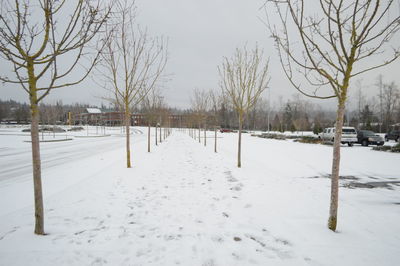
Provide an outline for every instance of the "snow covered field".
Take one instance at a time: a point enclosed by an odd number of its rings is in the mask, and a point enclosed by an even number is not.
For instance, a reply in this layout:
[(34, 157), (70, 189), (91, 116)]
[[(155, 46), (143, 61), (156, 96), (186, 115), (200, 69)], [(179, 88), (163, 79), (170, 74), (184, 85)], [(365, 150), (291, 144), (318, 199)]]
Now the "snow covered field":
[[(341, 181), (338, 232), (334, 233), (327, 229), (330, 187), (331, 146), (297, 143), (290, 141), (263, 139), (244, 134), (242, 168), (235, 168), (237, 134), (225, 133), (220, 135), (217, 155), (213, 151), (214, 138), (210, 131), (206, 147), (178, 130), (156, 148), (153, 144), (151, 154), (146, 151), (146, 129), (136, 129), (132, 135), (132, 169), (125, 169), (124, 140), (119, 129), (106, 129), (107, 137), (95, 137), (96, 129), (91, 127), (89, 132), (68, 132), (69, 141), (41, 143), (45, 213), (45, 236), (33, 235), (33, 196), (30, 146), (28, 133), (21, 133), (21, 128), (2, 128), (0, 130), (0, 265), (231, 265), (400, 265), (400, 154), (372, 151), (370, 147), (342, 147)], [(65, 133), (59, 133), (58, 138), (65, 138)]]

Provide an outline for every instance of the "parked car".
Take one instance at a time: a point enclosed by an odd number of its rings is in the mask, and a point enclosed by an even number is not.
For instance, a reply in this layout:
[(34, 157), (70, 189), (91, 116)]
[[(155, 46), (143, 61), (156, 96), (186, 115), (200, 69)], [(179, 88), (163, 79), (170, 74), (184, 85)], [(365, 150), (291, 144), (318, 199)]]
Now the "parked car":
[(381, 146), (384, 144), (384, 140), (382, 137), (371, 131), (365, 130), (361, 130), (357, 131), (357, 139), (358, 139), (357, 143), (361, 144), (363, 146), (367, 146), (371, 144), (374, 145)]
[(385, 135), (385, 140), (387, 141), (391, 140), (395, 140), (395, 141), (399, 142), (400, 138), (400, 131), (396, 130), (394, 131), (392, 131)]
[[(343, 127), (342, 130), (341, 144), (348, 144), (348, 146), (353, 146), (354, 143), (357, 143), (357, 133), (354, 127)], [(335, 127), (330, 127), (332, 128), (325, 128), (322, 132), (318, 134), (318, 138), (319, 138), (326, 141), (334, 141), (335, 131)]]
[(230, 133), (234, 131), (230, 129), (221, 128), (223, 129), (220, 129), (220, 132), (223, 133)]

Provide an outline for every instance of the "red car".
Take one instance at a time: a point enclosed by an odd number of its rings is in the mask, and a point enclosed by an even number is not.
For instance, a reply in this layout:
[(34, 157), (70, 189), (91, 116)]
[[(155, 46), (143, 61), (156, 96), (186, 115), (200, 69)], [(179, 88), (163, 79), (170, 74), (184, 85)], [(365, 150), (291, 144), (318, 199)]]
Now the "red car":
[(220, 129), (220, 132), (223, 133), (230, 133), (234, 131), (230, 129), (229, 129)]

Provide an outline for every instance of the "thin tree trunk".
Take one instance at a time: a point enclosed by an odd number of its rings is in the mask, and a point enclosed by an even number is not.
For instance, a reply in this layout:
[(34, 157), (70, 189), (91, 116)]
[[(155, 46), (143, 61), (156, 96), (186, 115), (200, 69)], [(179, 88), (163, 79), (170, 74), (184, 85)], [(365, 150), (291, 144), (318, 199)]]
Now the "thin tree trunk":
[(30, 98), (31, 120), (31, 139), (32, 151), (33, 173), (34, 194), (35, 214), (35, 226), (34, 233), (40, 235), (44, 235), (44, 216), (43, 197), (42, 192), (41, 169), (40, 147), (39, 140), (39, 112), (37, 104), (36, 84), (30, 84)]
[(130, 116), (128, 107), (126, 107), (125, 115), (125, 119), (126, 135), (126, 146), (127, 164), (127, 168), (131, 168), (130, 151)]
[(42, 193), (41, 170), (40, 145), (39, 140), (39, 111), (37, 99), (37, 95), (36, 78), (34, 72), (34, 67), (32, 62), (28, 60), (28, 74), (29, 80), (30, 100), (31, 122), (31, 135), (32, 155), (33, 175), (34, 193), (35, 215), (35, 226), (34, 233), (40, 235), (44, 235), (44, 216), (43, 197)]
[(214, 132), (215, 130), (214, 134), (215, 132), (214, 136), (215, 134), (214, 150), (215, 153), (217, 153), (217, 129), (215, 126)]
[(338, 202), (339, 194), (339, 179), (340, 157), (340, 150), (342, 133), (342, 129), (344, 120), (345, 106), (345, 102), (342, 100), (340, 100), (337, 112), (336, 125), (334, 141), (333, 152), (332, 170), (331, 179), (331, 190), (330, 207), (328, 224), (328, 228), (335, 232), (337, 225)]
[(207, 127), (205, 122), (204, 133), (204, 145), (206, 148), (207, 138), (206, 133), (206, 129)]
[(198, 140), (200, 144), (201, 142), (201, 127), (199, 123), (198, 130)]
[(162, 143), (162, 130), (161, 125), (160, 123), (159, 132), (159, 142)]
[(150, 140), (151, 126), (149, 121), (148, 126), (148, 152), (150, 152)]
[(158, 131), (157, 126), (157, 125), (156, 123), (155, 130), (155, 145), (158, 146), (157, 132)]
[(238, 135), (239, 133), (238, 140), (238, 165), (237, 163), (238, 168), (241, 168), (241, 140), (242, 130), (243, 118), (242, 120), (243, 115), (241, 114), (239, 114), (239, 131)]

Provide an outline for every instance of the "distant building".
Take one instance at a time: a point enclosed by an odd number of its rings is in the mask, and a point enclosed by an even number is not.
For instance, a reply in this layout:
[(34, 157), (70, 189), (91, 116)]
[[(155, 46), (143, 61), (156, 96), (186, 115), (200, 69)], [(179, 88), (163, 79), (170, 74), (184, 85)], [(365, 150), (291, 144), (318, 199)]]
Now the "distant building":
[[(86, 125), (97, 125), (116, 126), (121, 126), (124, 122), (124, 113), (122, 112), (110, 111), (112, 112), (102, 112), (102, 110), (98, 108), (86, 108), (84, 113), (76, 114), (75, 113), (74, 118), (75, 124)], [(131, 114), (131, 125), (143, 126), (145, 121), (144, 120), (144, 115), (140, 114)]]
[(107, 112), (102, 114), (102, 121), (108, 126), (119, 126), (123, 124), (124, 117), (124, 113), (122, 112), (117, 112), (113, 111), (111, 112)]
[[(115, 126), (119, 126), (123, 125), (124, 121), (124, 113), (115, 111), (103, 112), (98, 108), (86, 108), (84, 113), (77, 114), (73, 114), (73, 118), (74, 124), (78, 125), (96, 125)], [(168, 115), (168, 124), (172, 127), (180, 127), (184, 125), (186, 120), (184, 115)], [(136, 114), (131, 114), (131, 126), (148, 126), (146, 116), (143, 114), (134, 113)]]
[(101, 119), (102, 111), (98, 108), (86, 108), (84, 113), (76, 114), (74, 118), (75, 124), (86, 124), (93, 125), (98, 124), (98, 123)]

